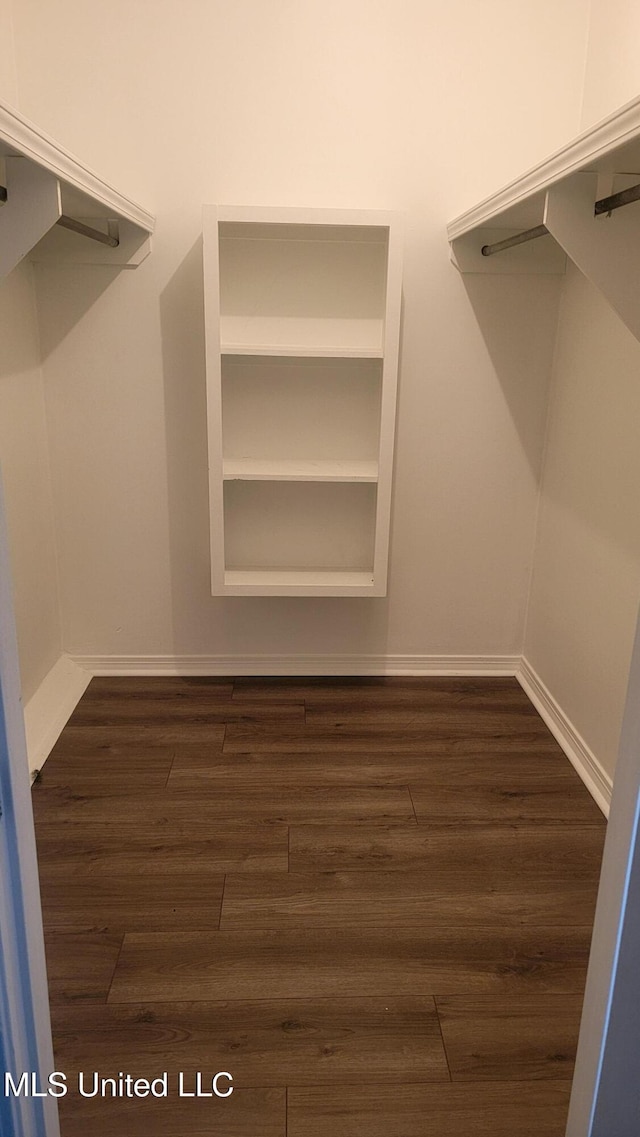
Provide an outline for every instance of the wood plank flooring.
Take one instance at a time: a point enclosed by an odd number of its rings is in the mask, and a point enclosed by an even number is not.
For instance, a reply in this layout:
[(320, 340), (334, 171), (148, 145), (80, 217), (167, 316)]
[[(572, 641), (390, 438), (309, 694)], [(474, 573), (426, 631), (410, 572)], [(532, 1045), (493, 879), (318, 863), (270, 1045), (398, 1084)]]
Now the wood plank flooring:
[[(67, 1073), (70, 1090), (60, 1103), (63, 1137), (206, 1137), (469, 1137), (563, 1137), (605, 827), (601, 813), (514, 679), (316, 679), (94, 678), (33, 789), (57, 1069)], [(80, 1071), (87, 1077), (167, 1078), (167, 1098), (82, 1097), (77, 1090)], [(226, 1099), (178, 1096), (179, 1072), (191, 1091), (198, 1070), (209, 1080), (220, 1069), (233, 1074), (235, 1092)]]

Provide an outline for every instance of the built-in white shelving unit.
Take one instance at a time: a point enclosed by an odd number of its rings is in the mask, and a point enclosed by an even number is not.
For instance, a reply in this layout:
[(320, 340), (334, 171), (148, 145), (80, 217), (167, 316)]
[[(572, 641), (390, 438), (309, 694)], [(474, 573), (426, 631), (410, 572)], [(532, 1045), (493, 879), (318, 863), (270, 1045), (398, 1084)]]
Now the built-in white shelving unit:
[[(567, 255), (598, 288), (636, 336), (640, 339), (640, 307), (637, 299), (640, 288), (640, 199), (626, 204), (618, 198), (609, 211), (601, 204), (640, 184), (640, 98), (615, 112), (546, 160), (451, 222), (448, 227), (453, 262), (462, 273), (544, 274), (565, 272)], [(543, 235), (485, 256), (482, 249), (539, 227)]]
[(134, 268), (149, 254), (154, 217), (100, 179), (32, 123), (8, 106), (0, 104), (0, 269), (0, 276), (5, 276), (27, 255), (31, 260), (119, 265), (124, 268)]
[(401, 250), (397, 215), (383, 212), (287, 209), (260, 209), (204, 206), (204, 234), (212, 584), (213, 595), (382, 596), (386, 591), (401, 289)]

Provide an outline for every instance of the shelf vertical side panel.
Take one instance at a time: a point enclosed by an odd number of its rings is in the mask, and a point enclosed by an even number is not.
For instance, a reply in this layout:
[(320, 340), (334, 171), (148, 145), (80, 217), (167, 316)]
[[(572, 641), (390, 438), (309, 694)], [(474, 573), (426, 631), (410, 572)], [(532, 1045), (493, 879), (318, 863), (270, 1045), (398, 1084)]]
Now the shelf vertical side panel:
[(207, 417), (209, 497), (211, 569), (211, 586), (213, 595), (223, 595), (225, 588), (223, 465), (222, 422), (222, 390), (221, 367), (218, 211), (215, 206), (203, 206), (203, 251)]
[(598, 175), (579, 172), (548, 190), (544, 221), (546, 226), (579, 269), (602, 293), (636, 338), (640, 339), (640, 311), (638, 305), (638, 297), (640, 290), (640, 204), (631, 204), (615, 211), (609, 216), (594, 216), (594, 207), (598, 190)]
[(7, 202), (0, 207), (0, 276), (6, 276), (55, 225), (62, 213), (60, 187), (57, 178), (49, 172), (21, 157), (6, 157)]
[(379, 464), (376, 512), (376, 528), (374, 558), (374, 595), (386, 596), (387, 584), (391, 513), (391, 502), (397, 399), (402, 291), (403, 235), (400, 219), (395, 215), (389, 226), (383, 366), (380, 423)]

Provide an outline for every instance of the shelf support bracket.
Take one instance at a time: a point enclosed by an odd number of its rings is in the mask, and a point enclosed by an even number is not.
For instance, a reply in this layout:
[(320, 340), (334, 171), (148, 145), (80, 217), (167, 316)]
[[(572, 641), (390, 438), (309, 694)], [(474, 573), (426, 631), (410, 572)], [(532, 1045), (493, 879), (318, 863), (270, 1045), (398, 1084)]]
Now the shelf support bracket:
[[(579, 172), (547, 190), (544, 222), (553, 236), (584, 275), (597, 287), (634, 335), (640, 340), (640, 309), (638, 305), (640, 290), (640, 262), (637, 251), (640, 232), (640, 218), (637, 210), (618, 209), (608, 218), (605, 198), (605, 207), (599, 216), (594, 214), (597, 174)], [(618, 198), (628, 191), (613, 195)]]
[[(491, 244), (482, 245), (481, 254), (487, 257), (532, 240), (549, 235), (549, 230), (546, 225), (542, 224)], [(640, 200), (640, 183), (612, 194), (595, 202), (594, 213), (596, 217), (605, 214), (610, 215), (615, 210)]]
[[(103, 232), (92, 227), (83, 222), (61, 213), (56, 223), (62, 227), (112, 248), (116, 248), (120, 245), (118, 237), (111, 234)], [(0, 202), (6, 203), (8, 199), (8, 195), (6, 187), (0, 185)]]
[(59, 181), (53, 174), (22, 157), (7, 157), (6, 162), (7, 200), (0, 210), (0, 276), (6, 276), (55, 225), (62, 213)]

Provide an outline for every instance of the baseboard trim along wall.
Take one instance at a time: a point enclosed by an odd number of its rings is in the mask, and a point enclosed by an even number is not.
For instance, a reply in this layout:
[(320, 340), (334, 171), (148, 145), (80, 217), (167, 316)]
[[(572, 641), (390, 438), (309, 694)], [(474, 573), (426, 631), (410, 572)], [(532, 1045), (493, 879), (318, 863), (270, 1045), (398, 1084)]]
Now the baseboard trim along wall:
[(339, 655), (171, 656), (74, 656), (76, 663), (94, 675), (123, 676), (146, 675), (223, 676), (227, 675), (250, 676), (360, 675), (367, 676), (401, 675), (412, 676), (514, 676), (520, 664), (520, 656), (349, 655)]
[(525, 692), (549, 728), (601, 810), (608, 818), (612, 791), (612, 780), (571, 721), (562, 709), (542, 680), (524, 656), (516, 673), (517, 678)]
[(24, 708), (25, 729), (29, 767), (33, 778), (37, 770), (43, 765), (92, 678), (91, 672), (83, 669), (67, 655), (61, 655)]
[(478, 656), (368, 655), (171, 656), (62, 656), (24, 709), (30, 771), (38, 770), (43, 764), (93, 676), (227, 676), (309, 676), (313, 675), (515, 677), (549, 728), (603, 813), (608, 816), (612, 787), (611, 779), (544, 683), (525, 658), (515, 655)]

